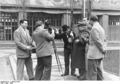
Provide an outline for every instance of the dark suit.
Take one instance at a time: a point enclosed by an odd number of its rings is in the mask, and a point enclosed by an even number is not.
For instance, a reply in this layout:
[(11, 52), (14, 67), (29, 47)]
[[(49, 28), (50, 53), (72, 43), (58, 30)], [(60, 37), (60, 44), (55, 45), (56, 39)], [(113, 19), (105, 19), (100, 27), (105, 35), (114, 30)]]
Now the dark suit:
[(25, 32), (24, 29), (20, 26), (16, 31), (15, 29), (14, 36), (14, 40), (16, 44), (16, 48), (17, 62), (17, 80), (23, 80), (24, 73), (23, 75), (24, 71), (24, 63), (26, 66), (27, 71), (29, 78), (29, 79), (33, 79), (34, 78), (33, 75), (33, 66), (31, 56), (31, 51), (29, 50), (27, 50), (27, 46), (32, 46), (32, 40), (29, 34), (29, 30), (28, 32), (27, 28)]
[[(61, 34), (56, 34), (57, 39), (58, 38), (62, 38), (64, 43), (64, 58), (65, 68), (65, 72), (64, 73), (68, 75), (69, 73), (70, 60), (72, 52), (72, 41), (71, 44), (68, 40), (69, 38), (74, 39), (72, 38), (74, 37), (70, 36), (70, 32), (68, 33), (69, 32), (65, 32)], [(75, 73), (75, 69), (73, 68), (71, 68), (71, 74), (73, 75)]]

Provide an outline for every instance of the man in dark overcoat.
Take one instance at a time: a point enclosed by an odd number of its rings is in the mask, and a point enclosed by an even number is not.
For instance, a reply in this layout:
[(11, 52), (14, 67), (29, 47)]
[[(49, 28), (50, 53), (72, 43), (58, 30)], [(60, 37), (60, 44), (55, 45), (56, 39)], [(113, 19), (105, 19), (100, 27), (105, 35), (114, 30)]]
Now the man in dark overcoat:
[[(71, 63), (70, 62), (72, 50), (72, 45), (73, 37), (73, 33), (70, 29), (69, 26), (65, 25), (62, 26), (63, 33), (57, 34), (56, 35), (57, 38), (62, 38), (64, 43), (64, 57), (65, 69), (64, 74), (60, 75), (62, 76), (66, 76), (69, 75), (70, 70), (71, 68), (71, 74), (72, 76), (76, 76), (75, 71), (75, 69), (70, 67)], [(70, 68), (70, 69), (69, 70), (69, 68)]]
[(75, 37), (73, 43), (73, 50), (71, 58), (71, 67), (74, 68), (78, 68), (79, 70), (79, 75), (81, 75), (77, 77), (81, 80), (85, 80), (86, 78), (86, 46), (89, 40), (89, 32), (87, 28), (86, 23), (82, 22), (79, 22), (77, 26), (76, 27), (75, 29), (74, 27), (74, 31), (73, 29)]

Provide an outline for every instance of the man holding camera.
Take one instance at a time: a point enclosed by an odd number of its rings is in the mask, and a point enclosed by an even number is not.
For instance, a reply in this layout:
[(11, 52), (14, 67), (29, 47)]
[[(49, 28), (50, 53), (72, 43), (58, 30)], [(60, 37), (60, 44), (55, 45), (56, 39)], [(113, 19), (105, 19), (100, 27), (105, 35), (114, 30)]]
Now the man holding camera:
[[(72, 45), (74, 36), (72, 31), (70, 30), (69, 26), (65, 25), (62, 26), (63, 33), (58, 34), (54, 35), (59, 38), (62, 38), (64, 43), (64, 57), (65, 69), (64, 74), (60, 75), (62, 76), (66, 76), (69, 75), (69, 71), (70, 71), (69, 69), (70, 65), (70, 60), (72, 52)], [(70, 70), (71, 68), (71, 74), (72, 76), (76, 76), (75, 73), (75, 68), (74, 70), (71, 66)]]
[(33, 33), (33, 40), (35, 41), (36, 45), (37, 62), (37, 65), (35, 75), (35, 80), (50, 80), (51, 74), (52, 59), (52, 55), (54, 52), (54, 51), (53, 47), (52, 42), (54, 39), (54, 32), (53, 30), (49, 28), (49, 25), (46, 21), (43, 28), (42, 24), (43, 25), (42, 21), (37, 21), (36, 24), (36, 28), (34, 32)]

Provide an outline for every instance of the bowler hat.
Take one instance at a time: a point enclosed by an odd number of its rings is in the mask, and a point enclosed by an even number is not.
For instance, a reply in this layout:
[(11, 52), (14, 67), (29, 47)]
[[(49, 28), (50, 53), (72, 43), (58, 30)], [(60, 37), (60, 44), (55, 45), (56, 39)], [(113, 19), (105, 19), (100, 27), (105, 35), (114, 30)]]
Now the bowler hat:
[(86, 23), (82, 21), (79, 21), (78, 24), (78, 26), (86, 26)]

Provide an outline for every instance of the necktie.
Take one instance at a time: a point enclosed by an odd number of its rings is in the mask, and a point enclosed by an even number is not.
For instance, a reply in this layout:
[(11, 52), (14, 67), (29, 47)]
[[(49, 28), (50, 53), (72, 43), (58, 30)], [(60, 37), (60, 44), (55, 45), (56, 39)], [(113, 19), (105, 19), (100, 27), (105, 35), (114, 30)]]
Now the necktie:
[(24, 32), (25, 32), (27, 42), (30, 43), (29, 38), (29, 34), (25, 28)]

